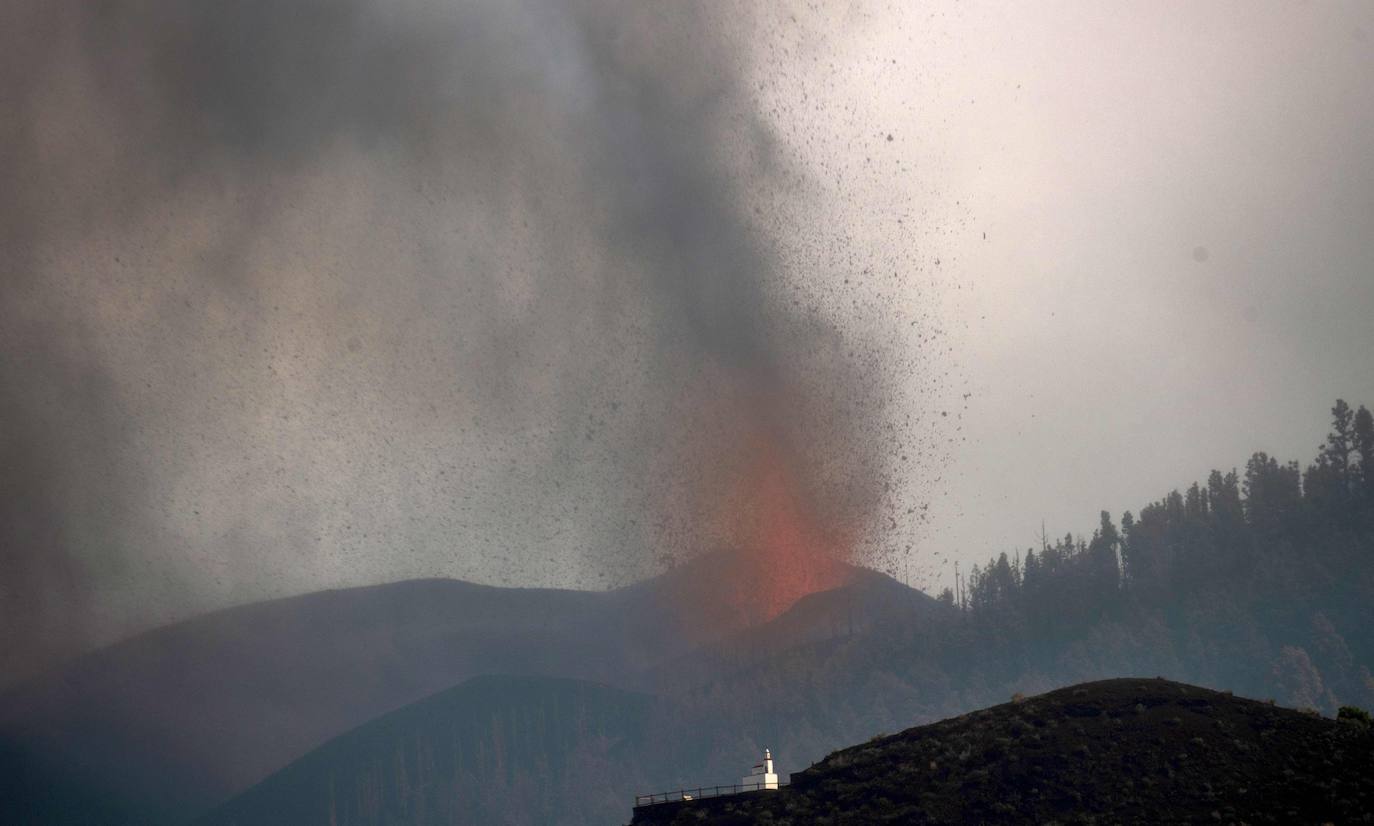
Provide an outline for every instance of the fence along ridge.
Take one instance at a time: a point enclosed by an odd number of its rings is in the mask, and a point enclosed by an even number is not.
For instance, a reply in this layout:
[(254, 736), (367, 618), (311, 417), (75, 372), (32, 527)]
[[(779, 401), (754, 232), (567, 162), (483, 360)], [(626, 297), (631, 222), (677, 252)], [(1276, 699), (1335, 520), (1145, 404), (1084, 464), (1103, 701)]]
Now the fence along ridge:
[(775, 785), (762, 783), (723, 785), (679, 789), (674, 791), (641, 795), (635, 795), (635, 808), (666, 803), (696, 800), (731, 795), (750, 791), (775, 790), (790, 784), (785, 782), (779, 782)]

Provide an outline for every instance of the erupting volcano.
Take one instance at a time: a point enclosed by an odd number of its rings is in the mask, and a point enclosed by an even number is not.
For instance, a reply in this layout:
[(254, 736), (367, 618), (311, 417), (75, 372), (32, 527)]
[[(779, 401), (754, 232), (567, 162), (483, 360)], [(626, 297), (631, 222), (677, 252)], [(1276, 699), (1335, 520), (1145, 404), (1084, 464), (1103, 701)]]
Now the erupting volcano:
[(718, 381), (689, 390), (691, 415), (682, 428), (690, 434), (675, 455), (676, 470), (691, 466), (689, 495), (663, 504), (690, 528), (689, 538), (714, 552), (702, 554), (672, 576), (670, 592), (684, 634), (715, 637), (775, 619), (807, 595), (843, 587), (855, 579), (854, 548), (876, 498), (872, 464), (866, 464), (865, 445), (830, 399), (808, 395), (797, 384), (770, 383), (766, 390), (742, 381)]
[(741, 584), (746, 590), (746, 622), (755, 623), (771, 620), (807, 594), (839, 587), (851, 580), (851, 570), (843, 561), (849, 554), (849, 542), (824, 524), (792, 462), (773, 438), (756, 445), (746, 473), (727, 503), (739, 542)]

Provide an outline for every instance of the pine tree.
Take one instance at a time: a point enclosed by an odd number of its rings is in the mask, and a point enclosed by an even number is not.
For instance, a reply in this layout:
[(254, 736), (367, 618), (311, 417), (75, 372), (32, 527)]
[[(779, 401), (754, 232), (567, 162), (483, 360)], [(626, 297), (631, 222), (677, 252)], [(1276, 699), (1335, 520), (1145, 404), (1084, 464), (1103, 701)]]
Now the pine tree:
[(1089, 559), (1093, 572), (1094, 585), (1104, 596), (1113, 592), (1119, 587), (1120, 573), (1117, 553), (1121, 537), (1112, 523), (1109, 511), (1100, 511), (1100, 524), (1088, 547)]
[(1359, 455), (1358, 476), (1366, 498), (1374, 502), (1374, 415), (1362, 404), (1354, 417), (1352, 430), (1354, 439), (1354, 446)]
[(1342, 494), (1351, 491), (1351, 455), (1356, 449), (1353, 425), (1354, 413), (1344, 399), (1338, 399), (1331, 411), (1333, 419), (1332, 432), (1328, 434), (1326, 443), (1323, 450), (1334, 473), (1339, 482)]

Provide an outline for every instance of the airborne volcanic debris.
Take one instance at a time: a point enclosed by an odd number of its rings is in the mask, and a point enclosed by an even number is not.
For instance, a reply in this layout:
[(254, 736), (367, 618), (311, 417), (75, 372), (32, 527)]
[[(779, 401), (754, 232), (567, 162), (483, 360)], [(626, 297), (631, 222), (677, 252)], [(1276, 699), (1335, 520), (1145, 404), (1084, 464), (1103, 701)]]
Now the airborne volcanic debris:
[(892, 554), (880, 482), (892, 466), (889, 437), (933, 457), (943, 449), (887, 422), (893, 384), (923, 358), (881, 322), (886, 306), (841, 277), (869, 266), (901, 283), (910, 262), (859, 252), (846, 236), (826, 234), (812, 177), (743, 84), (757, 46), (736, 34), (756, 22), (702, 8), (646, 9), (626, 2), (441, 4), (411, 0), (394, 7), (366, 0), (237, 3), (113, 2), (71, 9), (25, 0), (0, 11), (4, 65), (0, 95), (17, 114), (0, 133), (8, 174), (0, 195), (0, 324), (9, 358), (0, 365), (3, 477), (0, 527), (4, 673), (19, 676), (96, 644), (213, 607), (318, 588), (443, 574), (485, 581), (609, 585), (655, 573), (659, 559), (757, 543), (766, 503), (723, 500), (776, 471), (807, 522), (797, 560)]

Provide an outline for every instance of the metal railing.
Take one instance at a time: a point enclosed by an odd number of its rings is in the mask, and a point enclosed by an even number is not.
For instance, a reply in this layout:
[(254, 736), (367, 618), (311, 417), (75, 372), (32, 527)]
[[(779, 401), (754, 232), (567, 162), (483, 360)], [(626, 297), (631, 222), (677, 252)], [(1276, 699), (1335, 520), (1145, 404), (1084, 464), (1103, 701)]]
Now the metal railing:
[(741, 784), (722, 786), (703, 787), (636, 796), (634, 804), (636, 808), (664, 803), (697, 800), (736, 794), (749, 791), (774, 790), (787, 786), (786, 781), (775, 784)]

